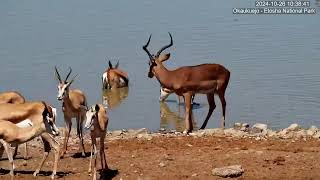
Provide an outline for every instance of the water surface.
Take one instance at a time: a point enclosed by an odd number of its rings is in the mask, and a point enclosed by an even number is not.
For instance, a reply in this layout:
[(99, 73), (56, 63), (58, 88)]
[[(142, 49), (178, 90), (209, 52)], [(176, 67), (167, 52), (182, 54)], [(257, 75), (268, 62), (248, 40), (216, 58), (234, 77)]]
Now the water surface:
[[(130, 86), (121, 102), (109, 110), (110, 118), (109, 129), (136, 128), (145, 127), (154, 130), (165, 127), (181, 129), (183, 125), (183, 107), (176, 106), (174, 95), (170, 96), (165, 107), (158, 102), (159, 84), (156, 80), (147, 78), (148, 66), (148, 57), (141, 47), (147, 40), (149, 34), (153, 34), (149, 50), (154, 52), (169, 42), (168, 30), (173, 34), (174, 45), (167, 51), (171, 53), (171, 58), (164, 64), (170, 69), (185, 65), (193, 65), (203, 63), (221, 63), (231, 71), (231, 79), (226, 93), (227, 107), (227, 124), (228, 128), (238, 121), (267, 123), (274, 128), (282, 128), (295, 121), (304, 126), (319, 125), (320, 90), (320, 40), (319, 2), (311, 1), (311, 6), (317, 8), (318, 14), (311, 15), (232, 15), (232, 7), (253, 7), (255, 2), (247, 0), (217, 1), (205, 0), (197, 2), (189, 0), (183, 1), (100, 1), (96, 2), (72, 0), (68, 1), (11, 1), (5, 0), (0, 2), (0, 91), (11, 90), (19, 90), (28, 100), (44, 100), (59, 108), (61, 104), (56, 100), (57, 90), (57, 82), (54, 77), (54, 68), (56, 64), (64, 75), (70, 65), (73, 69), (73, 73), (79, 75), (71, 88), (81, 88), (87, 95), (89, 104), (103, 102), (101, 87), (101, 75), (107, 66), (107, 59), (114, 63), (119, 59), (121, 68), (129, 73)], [(208, 106), (204, 95), (197, 95), (195, 100), (202, 106), (194, 110), (195, 124), (201, 125), (208, 111)], [(214, 115), (208, 123), (208, 127), (219, 127), (221, 114), (220, 101), (216, 98), (217, 107)], [(161, 120), (160, 112), (169, 112), (168, 120)], [(61, 111), (59, 111), (58, 125), (64, 126)]]

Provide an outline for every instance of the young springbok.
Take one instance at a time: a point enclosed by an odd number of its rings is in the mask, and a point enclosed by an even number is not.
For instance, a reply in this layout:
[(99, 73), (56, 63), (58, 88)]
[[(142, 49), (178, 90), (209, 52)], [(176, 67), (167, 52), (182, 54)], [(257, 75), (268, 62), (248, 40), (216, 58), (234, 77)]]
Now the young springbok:
[(104, 141), (106, 134), (109, 119), (106, 111), (103, 105), (101, 104), (98, 104), (91, 106), (89, 110), (86, 113), (86, 117), (85, 128), (91, 130), (90, 133), (91, 138), (92, 142), (91, 149), (91, 153), (88, 172), (91, 173), (92, 165), (92, 157), (94, 158), (93, 173), (93, 179), (95, 180), (96, 178), (97, 164), (97, 157), (96, 138), (100, 138), (100, 151), (99, 151), (101, 163), (102, 170), (107, 170), (108, 168), (104, 148)]
[[(164, 102), (168, 97), (170, 94), (174, 93), (174, 91), (163, 87), (160, 88), (160, 93), (159, 100), (160, 102)], [(199, 105), (199, 104), (194, 102), (194, 98), (195, 96), (193, 93), (191, 101), (193, 105)], [(182, 97), (184, 96), (181, 96), (177, 95), (177, 99), (176, 101), (179, 105), (180, 103), (180, 97), (184, 98)]]
[(209, 105), (209, 110), (205, 120), (200, 129), (204, 129), (216, 106), (214, 99), (214, 94), (218, 94), (222, 105), (222, 116), (221, 127), (224, 128), (225, 126), (225, 112), (226, 108), (225, 93), (230, 77), (230, 71), (223, 66), (219, 64), (203, 64), (192, 66), (185, 66), (178, 68), (174, 70), (168, 70), (162, 63), (170, 58), (170, 54), (160, 54), (165, 50), (173, 45), (172, 37), (169, 32), (170, 40), (170, 44), (163, 47), (154, 55), (153, 55), (148, 51), (147, 46), (149, 45), (151, 38), (150, 34), (148, 41), (143, 47), (143, 49), (147, 54), (149, 58), (149, 68), (148, 77), (153, 79), (154, 75), (160, 83), (162, 87), (172, 90), (178, 95), (184, 97), (185, 105), (185, 113), (186, 133), (191, 132), (193, 128), (191, 117), (192, 111), (192, 102), (191, 104), (192, 95), (198, 93), (202, 94), (206, 94)]
[(74, 80), (77, 75), (69, 82), (67, 82), (68, 78), (70, 75), (72, 71), (71, 67), (69, 68), (69, 72), (66, 77), (64, 81), (61, 80), (61, 77), (58, 71), (57, 67), (55, 67), (55, 71), (57, 80), (59, 81), (58, 88), (58, 93), (57, 98), (59, 101), (63, 101), (62, 106), (62, 110), (64, 115), (64, 119), (66, 124), (66, 130), (65, 134), (63, 147), (61, 155), (62, 159), (67, 150), (67, 146), (72, 126), (72, 118), (76, 118), (77, 126), (77, 134), (80, 140), (79, 147), (82, 156), (85, 156), (85, 151), (83, 141), (83, 120), (84, 122), (87, 107), (87, 103), (85, 94), (80, 90), (78, 89), (69, 90), (70, 85), (74, 82)]
[(124, 87), (128, 87), (129, 80), (128, 78), (128, 74), (118, 68), (119, 66), (119, 60), (117, 63), (113, 68), (113, 66), (109, 60), (108, 65), (109, 63), (109, 68), (103, 73), (102, 78), (103, 88), (106, 89), (119, 88)]
[(48, 151), (53, 147), (56, 151), (55, 156), (55, 160), (53, 170), (51, 177), (53, 180), (56, 173), (58, 160), (59, 158), (59, 143), (54, 144), (55, 140), (53, 138), (50, 134), (55, 136), (59, 134), (59, 131), (55, 124), (55, 118), (53, 118), (52, 109), (44, 102), (31, 102), (33, 103), (15, 104), (0, 104), (0, 141), (3, 145), (7, 154), (10, 164), (10, 175), (14, 177), (14, 169), (13, 156), (11, 151), (10, 146), (16, 146), (23, 143), (27, 142), (40, 135), (44, 141), (45, 152), (39, 166), (34, 173), (34, 177), (38, 174), (44, 163), (48, 155)]

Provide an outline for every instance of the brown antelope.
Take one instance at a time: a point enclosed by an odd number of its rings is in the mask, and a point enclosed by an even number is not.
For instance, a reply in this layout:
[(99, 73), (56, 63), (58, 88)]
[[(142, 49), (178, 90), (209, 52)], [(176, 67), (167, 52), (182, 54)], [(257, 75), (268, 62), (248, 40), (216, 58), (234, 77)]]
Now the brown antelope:
[[(0, 94), (0, 104), (8, 103), (15, 104), (20, 104), (25, 103), (25, 99), (19, 92), (13, 91), (9, 91), (1, 93)], [(28, 159), (27, 147), (27, 143), (24, 143), (24, 165), (28, 165), (27, 164), (26, 160)], [(17, 154), (18, 146), (15, 150), (14, 155), (13, 153), (13, 157), (14, 159)]]
[(170, 40), (170, 44), (163, 47), (154, 55), (153, 55), (146, 49), (150, 42), (151, 34), (147, 42), (143, 47), (143, 50), (146, 52), (150, 59), (149, 64), (149, 68), (148, 77), (152, 79), (154, 75), (160, 83), (162, 87), (172, 90), (178, 95), (183, 96), (185, 101), (185, 114), (186, 132), (189, 132), (193, 130), (192, 122), (191, 118), (192, 110), (191, 103), (192, 95), (197, 93), (206, 94), (209, 105), (209, 110), (205, 120), (203, 124), (200, 129), (204, 129), (210, 117), (216, 106), (214, 99), (214, 94), (218, 94), (222, 105), (223, 117), (222, 115), (221, 127), (224, 128), (225, 126), (225, 112), (226, 108), (225, 93), (229, 80), (230, 76), (230, 72), (223, 66), (219, 64), (203, 64), (192, 66), (185, 66), (178, 68), (174, 70), (168, 70), (162, 63), (170, 58), (170, 54), (161, 54), (161, 52), (173, 45), (172, 37), (169, 32)]
[(62, 81), (59, 73), (57, 68), (55, 66), (56, 77), (59, 82), (58, 87), (58, 93), (57, 98), (59, 101), (63, 101), (62, 106), (62, 110), (64, 115), (64, 119), (66, 124), (66, 129), (63, 147), (61, 155), (62, 159), (67, 150), (67, 146), (72, 126), (72, 118), (76, 118), (77, 126), (77, 134), (80, 140), (79, 147), (82, 156), (85, 156), (85, 151), (83, 141), (83, 122), (85, 118), (85, 115), (87, 107), (87, 103), (85, 95), (81, 90), (77, 89), (70, 90), (69, 88), (72, 83), (77, 75), (69, 82), (67, 82), (68, 78), (73, 70), (69, 67), (69, 72), (66, 77), (64, 81)]
[(91, 149), (91, 153), (88, 172), (91, 173), (92, 165), (92, 157), (94, 158), (93, 173), (93, 179), (95, 180), (96, 178), (97, 164), (97, 157), (96, 138), (100, 138), (100, 151), (99, 151), (101, 163), (102, 170), (107, 170), (108, 168), (104, 148), (104, 141), (106, 134), (109, 119), (106, 111), (103, 105), (101, 104), (94, 104), (86, 113), (86, 117), (85, 128), (87, 129), (91, 129), (90, 134), (92, 142)]
[(25, 102), (25, 98), (18, 92), (14, 91), (9, 91), (1, 93), (0, 94), (0, 104), (6, 103), (19, 104), (23, 103)]
[(109, 60), (108, 65), (109, 63), (109, 68), (104, 72), (102, 78), (103, 88), (108, 89), (117, 88), (128, 87), (129, 80), (128, 78), (128, 74), (118, 68), (119, 66), (119, 60), (117, 63), (113, 68), (113, 66)]
[(27, 142), (40, 135), (43, 141), (45, 151), (43, 157), (38, 167), (33, 175), (36, 176), (40, 171), (44, 163), (48, 156), (48, 154), (51, 149), (51, 147), (55, 149), (55, 160), (53, 170), (51, 177), (53, 179), (56, 174), (59, 157), (59, 144), (55, 140), (50, 134), (55, 136), (59, 134), (59, 129), (56, 127), (52, 107), (48, 105), (44, 102), (29, 102), (22, 104), (0, 104), (0, 140), (4, 147), (11, 165), (10, 175), (14, 175), (13, 171), (14, 167), (12, 153), (9, 146), (16, 146), (23, 143)]

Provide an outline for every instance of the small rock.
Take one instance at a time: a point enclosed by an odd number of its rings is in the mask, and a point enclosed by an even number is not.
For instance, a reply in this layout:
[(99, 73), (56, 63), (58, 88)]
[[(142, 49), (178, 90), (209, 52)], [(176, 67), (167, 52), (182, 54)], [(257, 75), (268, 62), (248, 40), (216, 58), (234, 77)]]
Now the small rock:
[(315, 126), (311, 126), (306, 132), (308, 136), (313, 136), (314, 135), (318, 132), (318, 128)]
[(234, 166), (230, 166), (219, 168), (215, 168), (212, 170), (212, 174), (216, 176), (225, 177), (236, 177), (240, 176), (244, 173), (244, 169), (240, 166), (242, 165), (232, 165)]
[(160, 162), (159, 165), (161, 167), (165, 167), (165, 163), (164, 162)]
[(254, 130), (258, 132), (258, 134), (260, 129), (260, 132), (266, 132), (267, 130), (267, 125), (265, 124), (259, 123), (255, 123), (257, 124), (253, 125), (252, 130)]
[(306, 130), (302, 129), (303, 130), (298, 130), (300, 131), (296, 132), (295, 137), (298, 138), (304, 138), (308, 135), (307, 134)]
[(191, 177), (195, 177), (198, 176), (196, 173), (191, 175), (193, 176)]
[(296, 131), (300, 129), (299, 125), (295, 123), (293, 124), (292, 124), (287, 128), (285, 128), (289, 131)]
[(115, 136), (119, 136), (124, 133), (120, 130), (115, 130), (117, 131), (112, 131), (111, 134)]
[(319, 139), (320, 137), (320, 131), (317, 132), (311, 137)]
[(192, 147), (194, 146), (188, 143), (189, 144), (185, 144), (187, 145), (185, 146)]

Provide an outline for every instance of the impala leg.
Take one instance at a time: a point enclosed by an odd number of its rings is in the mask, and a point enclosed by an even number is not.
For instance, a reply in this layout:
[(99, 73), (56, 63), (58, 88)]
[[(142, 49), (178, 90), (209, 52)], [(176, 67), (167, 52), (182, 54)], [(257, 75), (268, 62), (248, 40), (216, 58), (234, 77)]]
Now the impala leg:
[(184, 96), (185, 104), (185, 116), (186, 130), (184, 132), (188, 133), (192, 131), (193, 129), (193, 125), (191, 116), (192, 112), (191, 95), (191, 93), (187, 93), (182, 96)]
[(10, 146), (11, 145), (6, 142), (2, 140), (0, 140), (0, 141), (3, 145), (7, 155), (10, 165), (10, 174), (12, 177), (13, 179), (14, 174), (14, 170), (15, 168), (13, 160), (13, 156), (12, 151)]
[(207, 98), (209, 105), (209, 110), (205, 120), (202, 125), (200, 129), (205, 129), (206, 125), (207, 125), (208, 121), (211, 116), (213, 112), (216, 107), (214, 97), (214, 93), (209, 93), (211, 94), (207, 94)]
[(70, 135), (72, 124), (71, 118), (65, 117), (66, 129), (67, 132), (64, 133), (65, 137), (64, 136), (64, 141), (63, 148), (61, 153), (61, 157), (62, 159), (67, 150), (67, 146)]
[(225, 93), (223, 92), (219, 93), (218, 94), (221, 102), (222, 108), (222, 112), (223, 114), (221, 122), (221, 128), (225, 128), (225, 119), (226, 105), (225, 96), (224, 98)]

